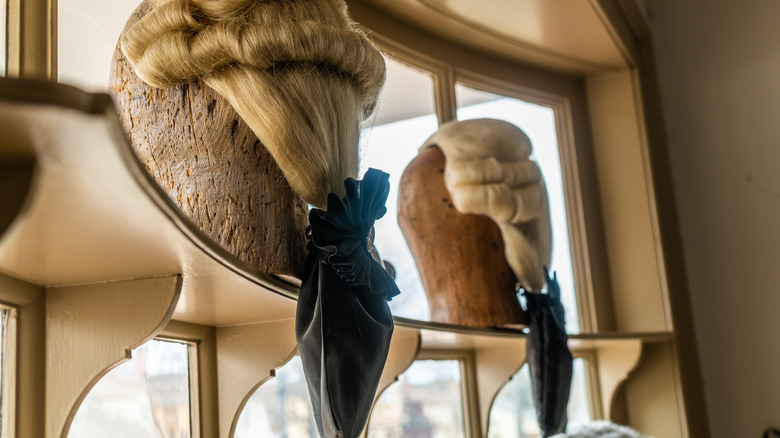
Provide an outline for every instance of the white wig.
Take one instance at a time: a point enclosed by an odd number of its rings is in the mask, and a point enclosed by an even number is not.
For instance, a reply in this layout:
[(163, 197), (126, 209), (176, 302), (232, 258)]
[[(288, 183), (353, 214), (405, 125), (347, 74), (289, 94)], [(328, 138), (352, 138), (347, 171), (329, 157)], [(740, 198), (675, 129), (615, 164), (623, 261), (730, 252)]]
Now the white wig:
[(495, 221), (501, 231), (505, 246), (505, 256), (515, 275), (525, 288), (538, 292), (545, 286), (543, 267), (550, 265), (552, 237), (547, 193), (543, 177), (537, 163), (531, 160), (532, 145), (526, 134), (516, 126), (507, 122), (491, 119), (476, 119), (446, 123), (424, 143), (423, 148), (438, 146), (446, 157), (444, 178), (455, 207), (459, 212), (486, 215)]

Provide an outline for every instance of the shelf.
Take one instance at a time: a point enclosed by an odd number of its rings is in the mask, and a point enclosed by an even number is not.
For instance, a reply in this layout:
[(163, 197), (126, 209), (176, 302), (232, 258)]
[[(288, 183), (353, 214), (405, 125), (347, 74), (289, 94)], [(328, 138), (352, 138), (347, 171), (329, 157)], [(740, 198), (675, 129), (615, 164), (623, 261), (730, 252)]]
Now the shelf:
[[(48, 419), (47, 436), (66, 430), (84, 395), (106, 371), (128, 357), (131, 349), (157, 335), (172, 321), (171, 330), (195, 323), (213, 332), (212, 339), (203, 341), (205, 369), (210, 369), (218, 391), (220, 434), (227, 436), (248, 395), (295, 351), (294, 322), (298, 286), (258, 271), (221, 248), (191, 223), (145, 170), (126, 139), (109, 95), (89, 94), (65, 85), (0, 78), (0, 211), (0, 284), (4, 284), (2, 302), (12, 302), (14, 293), (31, 295), (24, 288), (46, 289), (46, 303), (33, 303), (24, 311), (44, 321), (46, 335), (33, 341), (45, 346), (46, 356), (32, 357), (34, 379), (46, 378)], [(395, 317), (396, 327), (380, 389), (386, 388), (424, 351), (426, 355), (461, 351), (473, 359), (480, 420), (485, 428), (490, 405), (497, 392), (525, 362), (525, 332), (516, 328), (475, 328)], [(638, 365), (646, 344), (672, 342), (672, 333), (603, 333), (570, 335), (569, 344), (576, 354), (591, 354), (597, 359), (601, 415), (610, 416), (612, 397), (619, 386)], [(219, 374), (213, 365), (220, 362)]]
[(122, 131), (110, 97), (102, 94), (89, 94), (67, 86), (48, 83), (1, 79), (0, 87), (0, 161), (5, 167), (35, 161), (31, 188), (15, 219), (0, 237), (0, 271), (14, 277), (46, 287), (135, 279), (181, 274), (185, 280), (173, 318), (181, 321), (213, 326), (231, 325), (294, 318), (296, 287), (259, 272), (223, 250), (199, 231), (179, 210), (151, 178), (135, 156)]
[[(12, 199), (16, 217), (0, 238), (0, 272), (45, 287), (148, 278), (181, 274), (185, 281), (173, 316), (174, 320), (217, 327), (294, 318), (297, 286), (262, 273), (227, 252), (199, 231), (159, 187), (138, 160), (124, 135), (109, 95), (87, 93), (65, 85), (0, 78), (0, 164), (9, 169), (19, 169), (20, 180), (30, 188), (19, 186), (17, 192), (28, 194), (23, 203)], [(518, 329), (482, 329), (395, 317), (398, 326), (419, 330), (424, 348), (466, 348), (470, 345), (485, 345), (488, 338), (521, 338), (525, 335)], [(569, 340), (574, 348), (587, 348), (595, 343), (621, 339), (666, 340), (672, 336), (665, 333), (574, 335)], [(31, 181), (27, 169), (34, 162)]]
[[(520, 343), (524, 346), (526, 334), (522, 329), (468, 327), (450, 324), (420, 321), (395, 316), (396, 325), (407, 328), (416, 329), (420, 335), (422, 348), (437, 350), (456, 350), (490, 348), (495, 345)], [(574, 350), (582, 350), (595, 349), (619, 344), (626, 341), (647, 343), (667, 342), (673, 340), (674, 334), (665, 332), (643, 333), (624, 333), (611, 332), (594, 334), (568, 334), (570, 348)]]

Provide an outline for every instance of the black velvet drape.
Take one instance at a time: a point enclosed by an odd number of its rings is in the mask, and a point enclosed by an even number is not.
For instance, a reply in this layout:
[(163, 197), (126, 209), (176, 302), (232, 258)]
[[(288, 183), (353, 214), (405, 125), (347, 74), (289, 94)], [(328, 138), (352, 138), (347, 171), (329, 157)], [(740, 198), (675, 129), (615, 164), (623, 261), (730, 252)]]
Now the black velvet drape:
[(527, 361), (530, 371), (535, 406), (538, 420), (544, 438), (565, 432), (567, 421), (567, 407), (570, 395), (573, 369), (573, 358), (567, 343), (568, 338), (565, 329), (565, 314), (560, 298), (560, 288), (555, 275), (551, 278), (545, 268), (545, 275), (547, 283), (547, 294), (524, 292), (529, 320), (529, 331), (527, 339)]
[(319, 432), (324, 438), (345, 437), (358, 437), (365, 426), (388, 352), (393, 328), (393, 319), (387, 302), (399, 292), (393, 279), (368, 252), (367, 237), (375, 221), (386, 213), (385, 203), (389, 192), (388, 174), (370, 168), (361, 182), (350, 178), (345, 181), (346, 196), (341, 198), (331, 192), (327, 201), (327, 211), (313, 209), (309, 214), (310, 228), (307, 260), (296, 314), (296, 337)]

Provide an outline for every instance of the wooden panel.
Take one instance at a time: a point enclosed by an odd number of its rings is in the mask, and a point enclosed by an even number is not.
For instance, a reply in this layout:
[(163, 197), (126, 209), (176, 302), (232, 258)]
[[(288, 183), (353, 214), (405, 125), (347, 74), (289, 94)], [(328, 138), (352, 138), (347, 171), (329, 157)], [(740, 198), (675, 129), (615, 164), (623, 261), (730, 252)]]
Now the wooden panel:
[[(16, 437), (44, 437), (44, 428), (45, 422), (41, 421), (41, 407), (45, 405), (46, 399), (45, 363), (46, 357), (45, 341), (46, 331), (46, 309), (43, 289), (38, 287), (34, 294), (27, 287), (25, 291), (16, 291), (29, 297), (18, 309), (16, 349), (16, 378), (15, 415)], [(8, 297), (9, 284), (5, 282), (2, 286), (4, 298)]]
[(609, 71), (625, 67), (627, 63), (622, 53), (613, 41), (611, 29), (602, 21), (600, 11), (589, 2), (578, 2), (555, 0), (498, 0), (476, 3), (466, 0), (395, 0), (354, 0), (349, 3), (352, 10), (358, 3), (369, 3), (377, 6), (385, 12), (451, 41), (488, 53), (509, 59), (521, 61), (571, 73), (581, 74)]
[(181, 276), (171, 276), (147, 279), (55, 288), (48, 289), (46, 293), (46, 438), (65, 437), (76, 411), (91, 387), (110, 369), (131, 357), (131, 350), (150, 339), (162, 329), (171, 317), (181, 289)]
[(217, 328), (217, 352), (219, 415), (219, 437), (232, 437), (242, 410), (247, 401), (258, 387), (265, 381), (274, 376), (275, 370), (287, 362), (297, 349), (294, 327), (294, 319), (230, 327)]
[(666, 288), (651, 184), (648, 171), (639, 109), (634, 101), (634, 87), (630, 71), (626, 71), (588, 78), (587, 83), (591, 119), (593, 128), (594, 148), (609, 262), (617, 330), (627, 332), (660, 331), (672, 329), (666, 297)]
[(682, 395), (679, 386), (675, 384), (679, 378), (674, 361), (673, 343), (646, 344), (641, 364), (630, 380), (626, 382), (623, 389), (627, 405), (627, 411), (632, 427), (644, 435), (668, 438), (687, 438), (689, 434), (683, 407)]
[(56, 77), (56, 21), (55, 10), (56, 0), (8, 0), (6, 4), (8, 13), (7, 72), (8, 76), (42, 79), (52, 79)]
[[(194, 386), (191, 390), (191, 397), (192, 409), (196, 411), (193, 420), (193, 437), (197, 438), (204, 437), (218, 437), (218, 406), (216, 338), (216, 331), (214, 327), (192, 324), (171, 320), (159, 334), (159, 338), (169, 338), (196, 343), (196, 361), (191, 363), (191, 376)], [(195, 431), (199, 428), (200, 435)]]
[(475, 360), (480, 422), (482, 435), (487, 437), (490, 411), (496, 396), (503, 386), (509, 382), (513, 375), (519, 371), (525, 362), (526, 358), (526, 338), (513, 338), (483, 339), (476, 341), (478, 346), (475, 351)]
[(596, 350), (596, 355), (598, 367), (597, 372), (599, 379), (599, 388), (601, 397), (603, 417), (607, 419), (612, 419), (612, 409), (615, 395), (620, 385), (623, 384), (639, 363), (642, 350), (642, 342), (638, 340), (622, 340), (609, 343), (603, 343)]

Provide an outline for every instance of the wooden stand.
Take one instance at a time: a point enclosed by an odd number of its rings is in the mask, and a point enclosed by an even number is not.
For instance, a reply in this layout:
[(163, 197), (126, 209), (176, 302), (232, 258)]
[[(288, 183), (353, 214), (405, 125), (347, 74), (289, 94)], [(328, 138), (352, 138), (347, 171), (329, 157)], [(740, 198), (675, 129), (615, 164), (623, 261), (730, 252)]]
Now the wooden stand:
[(453, 205), (443, 178), (445, 158), (440, 149), (433, 147), (421, 152), (406, 168), (400, 182), (398, 222), (414, 257), (429, 301), (431, 321), (479, 327), (522, 325), (527, 321), (516, 295), (516, 279), (505, 259), (503, 242), (499, 229), (492, 220), (484, 216), (459, 213)]
[[(292, 276), (300, 279), (305, 258), (305, 229), (308, 223), (306, 203), (292, 191), (272, 157), (227, 101), (198, 79), (170, 89), (157, 89), (149, 86), (136, 76), (131, 66), (118, 47), (113, 60), (109, 87), (115, 99), (124, 129), (139, 158), (159, 184), (202, 231), (226, 250), (262, 272), (283, 277)], [(127, 22), (128, 27), (150, 11), (149, 2), (143, 1)]]

